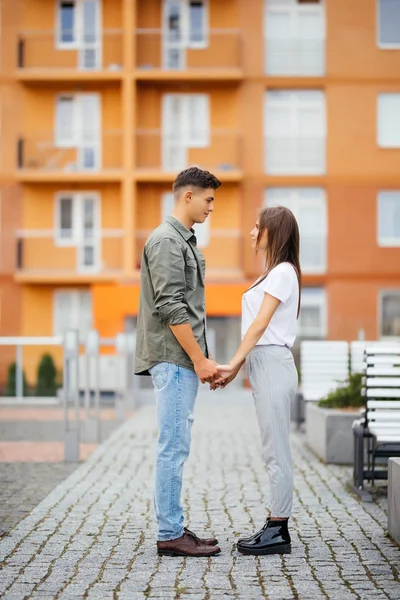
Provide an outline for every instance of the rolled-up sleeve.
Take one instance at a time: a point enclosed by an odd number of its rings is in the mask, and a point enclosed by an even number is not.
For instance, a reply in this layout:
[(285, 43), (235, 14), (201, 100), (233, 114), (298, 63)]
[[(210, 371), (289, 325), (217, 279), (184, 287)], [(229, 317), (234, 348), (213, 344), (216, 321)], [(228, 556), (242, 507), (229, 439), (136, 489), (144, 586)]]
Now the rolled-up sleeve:
[(159, 314), (161, 320), (171, 325), (175, 325), (189, 323), (189, 319), (187, 310), (187, 306), (184, 301), (184, 297), (186, 289), (185, 278), (185, 262), (182, 250), (177, 242), (169, 238), (165, 238), (147, 249), (147, 256), (149, 271), (153, 287), (155, 307)]

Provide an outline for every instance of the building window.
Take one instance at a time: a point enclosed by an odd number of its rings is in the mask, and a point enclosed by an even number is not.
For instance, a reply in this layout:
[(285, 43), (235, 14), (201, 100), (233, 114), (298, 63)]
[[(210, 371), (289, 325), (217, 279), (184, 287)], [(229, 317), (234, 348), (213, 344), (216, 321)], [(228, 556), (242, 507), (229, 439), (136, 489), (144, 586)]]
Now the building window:
[(325, 98), (323, 91), (271, 91), (266, 93), (265, 104), (265, 171), (269, 174), (305, 174), (313, 175), (325, 173), (326, 131)]
[(383, 48), (400, 48), (400, 0), (378, 0), (378, 17), (377, 21), (378, 25), (378, 45)]
[(394, 247), (400, 247), (400, 191), (383, 191), (378, 193), (378, 242), (379, 246)]
[(87, 94), (65, 95), (57, 97), (55, 113), (55, 147), (60, 148), (76, 148), (76, 161), (71, 163), (67, 166), (69, 170), (96, 170), (100, 168), (101, 142), (100, 95), (88, 93)]
[(190, 148), (207, 148), (210, 144), (210, 131), (209, 127), (210, 119), (209, 96), (205, 94), (165, 94), (163, 98), (162, 113), (162, 161), (164, 170), (177, 171), (184, 169), (188, 164), (188, 154)]
[(284, 206), (290, 209), (296, 218), (299, 226), (300, 234), (300, 258), (302, 271), (309, 274), (324, 273), (326, 269), (327, 221), (326, 200), (324, 190), (319, 188), (268, 188), (266, 191), (265, 206)]
[(400, 148), (400, 93), (386, 93), (378, 95), (378, 144), (380, 147), (393, 148)]
[(380, 295), (380, 337), (400, 337), (400, 289), (396, 290), (381, 291)]
[[(197, 245), (199, 248), (208, 246), (209, 242), (210, 234), (210, 225), (209, 221), (210, 217), (208, 217), (204, 223), (195, 224), (193, 228), (194, 228), (197, 241)], [(162, 195), (161, 210), (161, 222), (165, 221), (166, 217), (172, 214), (174, 203), (174, 196), (172, 192), (167, 192)]]
[(74, 46), (77, 42), (77, 36), (76, 32), (77, 26), (77, 19), (76, 0), (59, 0), (58, 5), (58, 42), (59, 46)]
[(80, 341), (84, 342), (89, 332), (92, 328), (93, 317), (92, 316), (92, 297), (90, 291), (66, 290), (56, 290), (53, 296), (53, 331), (54, 335), (63, 335), (68, 329), (74, 329), (78, 331)]
[(55, 225), (54, 229), (55, 245), (76, 248), (77, 252), (77, 271), (97, 271), (100, 267), (101, 241), (101, 229), (100, 218), (101, 212), (99, 194), (92, 192), (80, 193), (62, 192), (55, 197)]
[(163, 51), (163, 67), (169, 69), (182, 69), (186, 68), (186, 49), (206, 48), (208, 44), (208, 31), (207, 0), (165, 0), (164, 5)]
[(325, 71), (325, 3), (319, 0), (308, 1), (294, 0), (266, 0), (265, 21), (265, 63), (267, 75), (286, 76), (290, 75), (299, 76), (322, 76)]
[(297, 336), (302, 339), (324, 339), (326, 336), (326, 296), (324, 288), (303, 288), (301, 298), (301, 309), (298, 324), (298, 329)]

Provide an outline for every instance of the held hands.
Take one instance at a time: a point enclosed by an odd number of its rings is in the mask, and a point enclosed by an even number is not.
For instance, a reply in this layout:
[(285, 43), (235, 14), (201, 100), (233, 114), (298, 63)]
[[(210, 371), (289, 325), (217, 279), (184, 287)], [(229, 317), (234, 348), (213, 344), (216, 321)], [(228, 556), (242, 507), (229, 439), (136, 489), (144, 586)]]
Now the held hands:
[(223, 389), (230, 383), (234, 380), (238, 373), (241, 367), (241, 365), (235, 368), (231, 364), (219, 365), (218, 363), (217, 368), (219, 376), (210, 383), (210, 389), (213, 391), (219, 388)]

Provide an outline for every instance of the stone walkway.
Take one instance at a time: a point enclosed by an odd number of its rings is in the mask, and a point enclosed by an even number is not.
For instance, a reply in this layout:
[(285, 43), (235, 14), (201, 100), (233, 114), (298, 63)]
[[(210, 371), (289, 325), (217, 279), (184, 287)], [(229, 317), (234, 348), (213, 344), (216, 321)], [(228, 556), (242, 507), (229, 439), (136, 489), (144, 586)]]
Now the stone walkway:
[(156, 438), (154, 406), (145, 406), (103, 444), (0, 542), (0, 597), (9, 600), (87, 598), (93, 600), (175, 599), (179, 600), (288, 599), (400, 599), (400, 550), (386, 535), (387, 519), (385, 499), (364, 505), (347, 490), (350, 469), (323, 465), (305, 448), (302, 435), (293, 434), (293, 452), (295, 464), (295, 503), (292, 524), (292, 555), (244, 558), (235, 551), (234, 542), (238, 536), (252, 531), (263, 523), (268, 502), (267, 477), (260, 457), (258, 432), (249, 395), (232, 395), (228, 390), (200, 396), (196, 410), (192, 454), (185, 471), (184, 504), (189, 526), (199, 533), (212, 532), (219, 538), (222, 554), (212, 559), (157, 558), (155, 547), (155, 527), (152, 504), (154, 446)]

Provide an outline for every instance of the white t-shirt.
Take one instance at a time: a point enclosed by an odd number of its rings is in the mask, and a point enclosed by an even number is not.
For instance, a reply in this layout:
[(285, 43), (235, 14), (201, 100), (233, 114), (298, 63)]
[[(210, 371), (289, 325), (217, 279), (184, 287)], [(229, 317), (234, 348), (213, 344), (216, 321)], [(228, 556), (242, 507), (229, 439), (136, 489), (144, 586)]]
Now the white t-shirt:
[(256, 345), (285, 345), (292, 348), (296, 335), (296, 325), (299, 296), (299, 289), (297, 276), (294, 268), (290, 263), (284, 262), (275, 267), (262, 282), (244, 293), (242, 299), (242, 340), (250, 326), (254, 321), (260, 309), (266, 292), (281, 301), (270, 321), (268, 327)]

